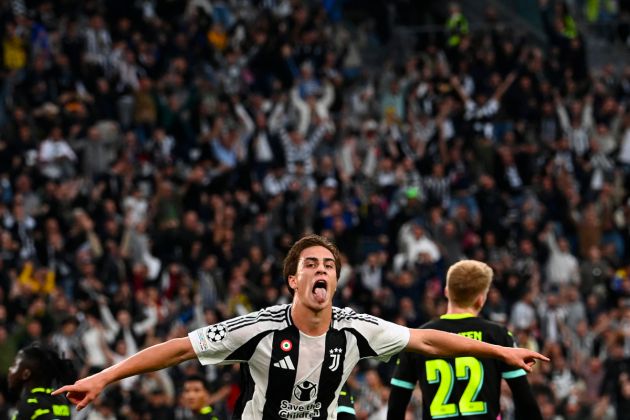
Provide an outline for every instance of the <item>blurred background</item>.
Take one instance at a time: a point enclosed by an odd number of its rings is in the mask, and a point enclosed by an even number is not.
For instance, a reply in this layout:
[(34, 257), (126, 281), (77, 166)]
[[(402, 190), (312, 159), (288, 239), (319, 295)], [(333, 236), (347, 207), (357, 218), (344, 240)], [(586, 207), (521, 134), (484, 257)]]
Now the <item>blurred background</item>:
[[(541, 351), (553, 359), (528, 376), (546, 419), (627, 419), (630, 408), (630, 182), (630, 0), (535, 0), (438, 2), (367, 0), (0, 0), (1, 37), (0, 110), (0, 416), (7, 415), (16, 398), (6, 392), (6, 372), (18, 349), (34, 341), (49, 343), (73, 361), (81, 376), (100, 370), (145, 347), (268, 305), (291, 301), (281, 271), (283, 257), (294, 240), (311, 231), (333, 239), (344, 255), (336, 302), (414, 328), (446, 311), (443, 290), (447, 266), (465, 257), (490, 263), (496, 276), (483, 315), (510, 328), (520, 345)], [(194, 362), (119, 382), (76, 419), (191, 419), (180, 394), (184, 377), (200, 373), (211, 385), (213, 406), (223, 416), (229, 416), (240, 391), (238, 367), (204, 367)], [(357, 419), (384, 419), (392, 364), (360, 364), (348, 382), (356, 398)], [(514, 418), (508, 389), (503, 398), (504, 420)], [(415, 394), (408, 418), (421, 418), (420, 396)]]

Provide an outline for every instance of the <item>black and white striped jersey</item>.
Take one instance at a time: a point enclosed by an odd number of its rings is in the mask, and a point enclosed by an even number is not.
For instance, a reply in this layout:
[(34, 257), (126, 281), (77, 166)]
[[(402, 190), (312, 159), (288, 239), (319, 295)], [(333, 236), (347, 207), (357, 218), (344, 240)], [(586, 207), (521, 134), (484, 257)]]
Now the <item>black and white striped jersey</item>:
[(274, 306), (217, 324), (192, 331), (189, 336), (198, 358), (202, 364), (246, 363), (253, 383), (243, 391), (242, 403), (235, 417), (245, 419), (335, 419), (339, 392), (357, 362), (365, 358), (375, 358), (385, 361), (405, 348), (409, 340), (409, 332), (407, 328), (370, 315), (358, 314), (349, 308), (342, 309), (334, 307), (331, 326), (326, 334), (315, 337), (304, 334), (295, 327), (291, 318), (291, 304)]

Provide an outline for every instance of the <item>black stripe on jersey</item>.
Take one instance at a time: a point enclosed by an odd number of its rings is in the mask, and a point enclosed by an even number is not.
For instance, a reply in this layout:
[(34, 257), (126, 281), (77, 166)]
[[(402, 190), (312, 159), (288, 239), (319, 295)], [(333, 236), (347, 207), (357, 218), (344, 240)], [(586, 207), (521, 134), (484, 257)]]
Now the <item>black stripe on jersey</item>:
[(322, 404), (319, 419), (326, 419), (328, 408), (335, 398), (335, 391), (339, 388), (341, 384), (347, 347), (347, 340), (345, 332), (331, 328), (326, 335), (325, 350), (325, 357), (320, 374), (318, 396), (317, 400)]
[(258, 345), (263, 338), (273, 331), (268, 330), (258, 334), (248, 341), (243, 345), (236, 349), (235, 351), (225, 358), (225, 360), (233, 360), (248, 361), (252, 356)]
[(289, 305), (284, 309), (273, 311), (267, 311), (260, 313), (255, 316), (248, 316), (239, 319), (226, 322), (229, 331), (237, 330), (237, 329), (252, 325), (258, 322), (266, 321), (277, 322), (286, 322), (288, 326), (292, 325), (291, 317), (290, 315), (291, 305)]
[(253, 380), (247, 363), (240, 363), (240, 386), (241, 392), (235, 404), (232, 420), (240, 420), (246, 405), (253, 397), (254, 392), (255, 388), (255, 384)]
[(228, 328), (228, 330), (233, 326), (237, 325), (244, 322), (255, 321), (260, 319), (263, 317), (280, 318), (284, 319), (286, 316), (286, 312), (285, 307), (277, 310), (272, 311), (266, 310), (260, 311), (254, 314), (251, 314), (244, 317), (238, 317), (224, 322)]
[(372, 324), (377, 325), (379, 324), (378, 320), (377, 320), (371, 316), (367, 315), (352, 315), (341, 318), (341, 319), (348, 320), (357, 320), (367, 322)]
[[(300, 342), (300, 334), (298, 329), (294, 326), (290, 326), (284, 329), (275, 331), (273, 337), (272, 343), (271, 358), (269, 365), (268, 384), (265, 396), (266, 400), (263, 412), (263, 418), (278, 418), (281, 407), (281, 401), (289, 396), (289, 402), (293, 393), (296, 376), (296, 368), (298, 365)], [(285, 368), (287, 364), (280, 362), (288, 356), (291, 359), (293, 369)], [(274, 366), (277, 362), (278, 366)]]
[(370, 315), (366, 314), (358, 314), (354, 312), (347, 312), (340, 310), (333, 310), (333, 319), (337, 321), (346, 320), (359, 320), (371, 323), (376, 325), (380, 324), (379, 323), (378, 319)]
[(235, 323), (239, 322), (240, 320), (247, 319), (254, 319), (263, 315), (275, 315), (284, 314), (286, 308), (282, 307), (273, 310), (266, 308), (256, 312), (247, 315), (243, 317), (237, 317), (226, 321), (225, 323), (229, 325)]
[(366, 338), (355, 329), (351, 328), (345, 328), (341, 331), (347, 331), (353, 334), (356, 338), (357, 342), (357, 346), (359, 350), (359, 354), (361, 359), (371, 357), (376, 357), (377, 353), (373, 350)]
[(234, 331), (239, 329), (245, 327), (262, 322), (268, 321), (269, 322), (283, 323), (286, 321), (283, 315), (282, 317), (277, 316), (271, 317), (267, 316), (260, 316), (262, 317), (247, 320), (237, 324), (228, 327), (228, 331)]

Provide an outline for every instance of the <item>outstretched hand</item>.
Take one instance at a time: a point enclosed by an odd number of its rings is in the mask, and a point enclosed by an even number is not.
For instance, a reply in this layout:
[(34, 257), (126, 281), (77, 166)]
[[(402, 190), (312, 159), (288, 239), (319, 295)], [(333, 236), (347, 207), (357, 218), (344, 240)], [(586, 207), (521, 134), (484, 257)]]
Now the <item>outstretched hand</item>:
[(542, 354), (523, 348), (505, 348), (504, 361), (510, 365), (519, 367), (523, 369), (528, 372), (532, 372), (532, 369), (538, 359), (539, 360), (547, 362), (551, 360)]
[(96, 374), (77, 381), (72, 385), (66, 385), (52, 392), (52, 395), (58, 395), (66, 392), (66, 398), (73, 404), (77, 406), (77, 410), (79, 411), (84, 408), (90, 403), (97, 398), (106, 385), (99, 379), (98, 374)]

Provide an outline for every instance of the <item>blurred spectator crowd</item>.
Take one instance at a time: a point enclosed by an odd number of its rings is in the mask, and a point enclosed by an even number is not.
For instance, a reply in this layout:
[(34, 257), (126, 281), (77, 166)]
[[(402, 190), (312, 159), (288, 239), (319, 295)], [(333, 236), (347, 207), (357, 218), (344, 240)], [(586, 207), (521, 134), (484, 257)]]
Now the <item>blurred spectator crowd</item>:
[[(564, 3), (544, 2), (540, 10), (549, 43), (542, 46), (513, 31), (491, 12), (481, 30), (473, 30), (457, 5), (451, 5), (439, 34), (423, 34), (394, 59), (386, 23), (369, 17), (391, 10), (384, 2), (370, 1), (348, 13), (343, 1), (251, 0), (126, 1), (68, 0), (0, 1), (2, 64), (0, 86), (0, 376), (5, 374), (17, 350), (35, 340), (51, 343), (75, 363), (82, 376), (102, 369), (148, 346), (215, 322), (290, 299), (281, 271), (283, 256), (294, 240), (309, 231), (332, 237), (344, 255), (336, 306), (350, 306), (413, 327), (445, 312), (444, 280), (447, 267), (465, 256), (491, 264), (496, 276), (483, 315), (509, 326), (521, 346), (539, 350), (552, 358), (529, 377), (546, 419), (620, 419), (630, 410), (630, 257), (630, 68), (587, 68), (584, 39)], [(215, 409), (229, 415), (238, 394), (238, 367), (202, 367), (194, 361), (171, 369), (122, 381), (78, 418), (191, 418), (179, 399), (183, 378), (200, 373), (212, 383)], [(380, 419), (387, 401), (388, 365), (362, 365), (351, 379), (360, 419)], [(512, 419), (512, 405), (506, 393), (503, 419)], [(0, 412), (12, 403), (3, 391)], [(417, 395), (409, 411), (420, 413)]]

